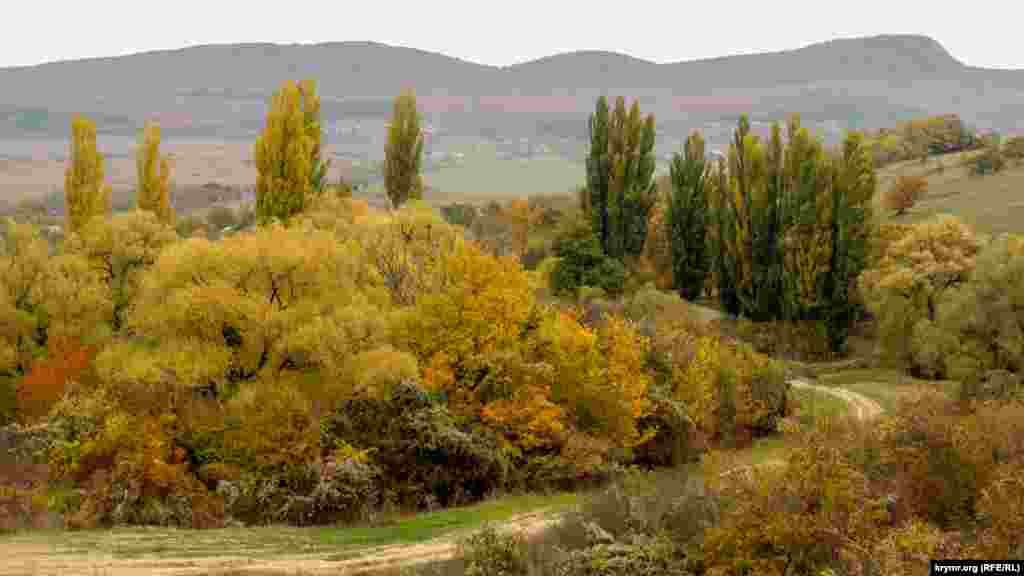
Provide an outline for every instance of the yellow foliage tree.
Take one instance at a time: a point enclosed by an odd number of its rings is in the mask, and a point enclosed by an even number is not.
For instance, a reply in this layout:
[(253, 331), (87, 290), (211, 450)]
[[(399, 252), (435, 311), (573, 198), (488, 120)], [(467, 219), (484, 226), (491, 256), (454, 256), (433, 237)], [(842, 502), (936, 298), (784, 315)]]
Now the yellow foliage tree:
[(380, 304), (385, 295), (373, 300), (373, 290), (358, 291), (361, 266), (358, 247), (351, 243), (341, 244), (330, 231), (272, 225), (216, 242), (193, 238), (168, 246), (142, 277), (138, 295), (128, 315), (127, 328), (160, 343), (185, 350), (197, 346), (207, 349), (206, 357), (195, 359), (198, 365), (185, 364), (173, 367), (174, 377), (184, 380), (201, 367), (205, 374), (218, 375), (212, 383), (238, 383), (268, 373), (275, 374), (291, 366), (301, 366), (315, 354), (300, 344), (310, 342), (297, 337), (301, 329), (319, 317), (336, 318), (345, 307)]
[(155, 123), (147, 123), (140, 137), (137, 153), (136, 164), (138, 184), (136, 195), (136, 201), (138, 209), (149, 211), (155, 214), (160, 221), (171, 226), (175, 225), (175, 212), (170, 203), (169, 190), (170, 186), (171, 168), (169, 158), (161, 156), (159, 150), (161, 135), (160, 126)]
[(15, 375), (24, 373), (32, 359), (34, 352), (46, 343), (41, 332), (42, 306), (40, 291), (47, 269), (49, 247), (34, 225), (7, 220), (0, 252), (0, 373)]
[(115, 330), (121, 329), (126, 311), (138, 294), (140, 275), (154, 264), (163, 249), (177, 240), (177, 233), (162, 219), (159, 212), (139, 209), (125, 214), (119, 214), (107, 219), (95, 219), (86, 224), (81, 233), (68, 239), (65, 245), (66, 252), (83, 255), (103, 280), (108, 290), (107, 299), (112, 303), (111, 314), (105, 321)]
[(322, 160), (321, 141), (320, 103), (314, 81), (308, 80), (297, 84), (287, 80), (274, 96), (266, 118), (266, 124), (255, 145), (254, 158), (258, 173), (256, 191), (256, 215), (262, 223), (276, 219), (284, 221), (303, 211), (313, 196), (323, 192), (328, 165)]
[(78, 232), (91, 218), (109, 213), (111, 188), (104, 180), (104, 156), (98, 152), (96, 145), (96, 128), (94, 122), (77, 115), (72, 121), (72, 131), (70, 163), (65, 173), (65, 210), (68, 233)]

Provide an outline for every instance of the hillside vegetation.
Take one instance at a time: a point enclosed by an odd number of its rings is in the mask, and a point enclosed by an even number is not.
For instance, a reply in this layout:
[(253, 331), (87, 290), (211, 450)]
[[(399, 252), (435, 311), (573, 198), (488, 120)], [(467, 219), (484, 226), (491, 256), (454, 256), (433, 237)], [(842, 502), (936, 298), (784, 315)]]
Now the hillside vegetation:
[[(536, 197), (485, 206), (448, 205), (438, 212), (423, 201), (416, 95), (408, 91), (396, 102), (386, 155), (388, 206), (374, 210), (345, 183), (328, 181), (329, 160), (322, 155), (320, 101), (315, 82), (283, 83), (253, 149), (259, 174), (255, 205), (244, 221), (204, 229), (169, 210), (159, 130), (151, 125), (140, 139), (138, 206), (113, 214), (92, 121), (75, 118), (65, 194), (67, 219), (62, 234), (43, 233), (31, 222), (7, 220), (0, 258), (0, 361), (5, 441), (16, 446), (5, 464), (34, 474), (11, 478), (0, 496), (0, 518), (10, 530), (56, 517), (67, 530), (144, 524), (195, 529), (243, 525), (373, 524), (393, 514), (462, 506), (502, 493), (594, 489), (594, 494), (529, 553), (514, 538), (486, 530), (464, 542), (459, 574), (858, 574), (904, 573), (935, 556), (1011, 557), (1024, 553), (1020, 386), (1024, 356), (1024, 237), (983, 237), (953, 215), (904, 224), (885, 210), (872, 136), (853, 132), (831, 148), (793, 117), (762, 138), (741, 116), (724, 159), (709, 160), (698, 131), (672, 159), (668, 179), (655, 177), (656, 120), (635, 101), (598, 99), (586, 127), (590, 145), (575, 197)], [(861, 353), (864, 363), (944, 385), (924, 386), (877, 421), (849, 421), (835, 414), (810, 417), (806, 382), (797, 393), (786, 374)], [(785, 465), (721, 477), (722, 454), (786, 432)], [(987, 141), (965, 159), (976, 183), (1007, 177), (1015, 148)], [(720, 310), (704, 322), (695, 300)], [(921, 203), (935, 198), (930, 182)]]

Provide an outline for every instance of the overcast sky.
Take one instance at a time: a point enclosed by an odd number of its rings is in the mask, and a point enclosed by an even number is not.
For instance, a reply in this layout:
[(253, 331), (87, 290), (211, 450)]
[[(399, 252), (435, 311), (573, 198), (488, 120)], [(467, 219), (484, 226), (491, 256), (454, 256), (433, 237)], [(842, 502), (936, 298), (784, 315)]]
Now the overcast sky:
[(549, 0), (332, 0), (324, 2), (311, 0), (262, 2), (251, 0), (4, 0), (0, 30), (0, 67), (30, 65), (51, 61), (115, 55), (204, 44), (247, 42), (302, 43), (367, 40), (433, 51), (484, 64), (507, 65), (562, 52), (594, 49), (620, 52), (660, 63), (736, 54), (790, 49), (834, 38), (894, 33), (923, 34), (938, 40), (955, 57), (968, 65), (995, 68), (1024, 68), (1021, 31), (1024, 3), (1019, 0), (979, 0), (949, 4), (940, 0), (852, 0), (838, 3), (815, 0), (738, 1), (716, 0), (605, 1)]

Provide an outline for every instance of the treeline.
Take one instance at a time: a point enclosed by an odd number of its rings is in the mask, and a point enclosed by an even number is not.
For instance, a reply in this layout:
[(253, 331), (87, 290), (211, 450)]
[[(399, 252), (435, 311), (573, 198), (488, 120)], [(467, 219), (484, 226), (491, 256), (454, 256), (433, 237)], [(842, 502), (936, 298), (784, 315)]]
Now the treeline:
[[(852, 132), (837, 150), (828, 150), (793, 117), (788, 124), (784, 142), (780, 125), (774, 124), (768, 142), (751, 133), (747, 117), (741, 118), (726, 158), (714, 163), (706, 159), (703, 138), (698, 131), (689, 136), (683, 152), (674, 154), (670, 170), (671, 188), (666, 195), (659, 194), (654, 179), (654, 117), (642, 118), (637, 102), (627, 114), (623, 98), (619, 98), (611, 114), (606, 100), (600, 99), (589, 124), (591, 145), (587, 163), (587, 184), (579, 193), (583, 216), (554, 250), (559, 259), (552, 272), (554, 290), (565, 293), (587, 284), (614, 293), (621, 290), (626, 268), (634, 268), (644, 256), (670, 268), (673, 288), (690, 301), (706, 295), (716, 298), (727, 313), (759, 321), (809, 321), (821, 326), (833, 351), (842, 351), (858, 305), (850, 287), (866, 265), (876, 181), (870, 154), (861, 135)], [(656, 207), (663, 217), (653, 220)]]
[[(215, 527), (231, 520), (305, 524), (364, 519), (386, 509), (415, 509), (470, 502), (504, 490), (570, 487), (601, 482), (630, 465), (659, 466), (691, 461), (710, 445), (740, 443), (771, 432), (790, 408), (780, 366), (763, 355), (686, 322), (684, 302), (649, 290), (624, 301), (622, 313), (585, 317), (583, 311), (541, 299), (546, 279), (524, 269), (518, 257), (493, 254), (415, 199), (422, 190), (415, 158), (420, 154), (411, 93), (397, 109), (388, 151), (387, 182), (393, 210), (377, 213), (325, 179), (315, 85), (286, 83), (275, 96), (254, 152), (259, 176), (253, 227), (218, 239), (178, 237), (167, 199), (169, 175), (153, 125), (140, 139), (138, 210), (112, 215), (92, 124), (76, 118), (66, 190), (67, 236), (52, 246), (32, 224), (7, 222), (0, 261), (0, 370), (10, 391), (4, 415), (26, 425), (45, 424), (50, 482), (29, 491), (16, 489), (28, 511), (41, 507), (63, 514), (69, 528), (128, 523)], [(502, 217), (520, 224), (534, 220), (525, 202)]]

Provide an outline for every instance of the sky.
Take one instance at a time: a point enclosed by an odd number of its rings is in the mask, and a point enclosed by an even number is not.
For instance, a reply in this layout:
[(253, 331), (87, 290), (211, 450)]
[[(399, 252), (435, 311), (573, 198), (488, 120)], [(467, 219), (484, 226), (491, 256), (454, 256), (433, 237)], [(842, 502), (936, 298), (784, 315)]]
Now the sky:
[(831, 39), (884, 34), (922, 34), (934, 38), (956, 58), (970, 66), (1024, 69), (1024, 50), (1006, 48), (1020, 43), (1020, 25), (1024, 3), (1014, 0), (976, 0), (950, 8), (941, 0), (854, 0), (840, 3), (817, 0), (734, 1), (722, 0), (670, 0), (621, 2), (564, 0), (348, 0), (280, 2), (221, 0), (174, 0), (170, 2), (127, 0), (13, 0), (5, 3), (0, 31), (0, 67), (33, 65), (53, 61), (112, 56), (198, 45), (248, 42), (299, 43), (364, 40), (428, 50), (483, 64), (508, 65), (568, 51), (605, 49), (660, 63), (795, 48)]

